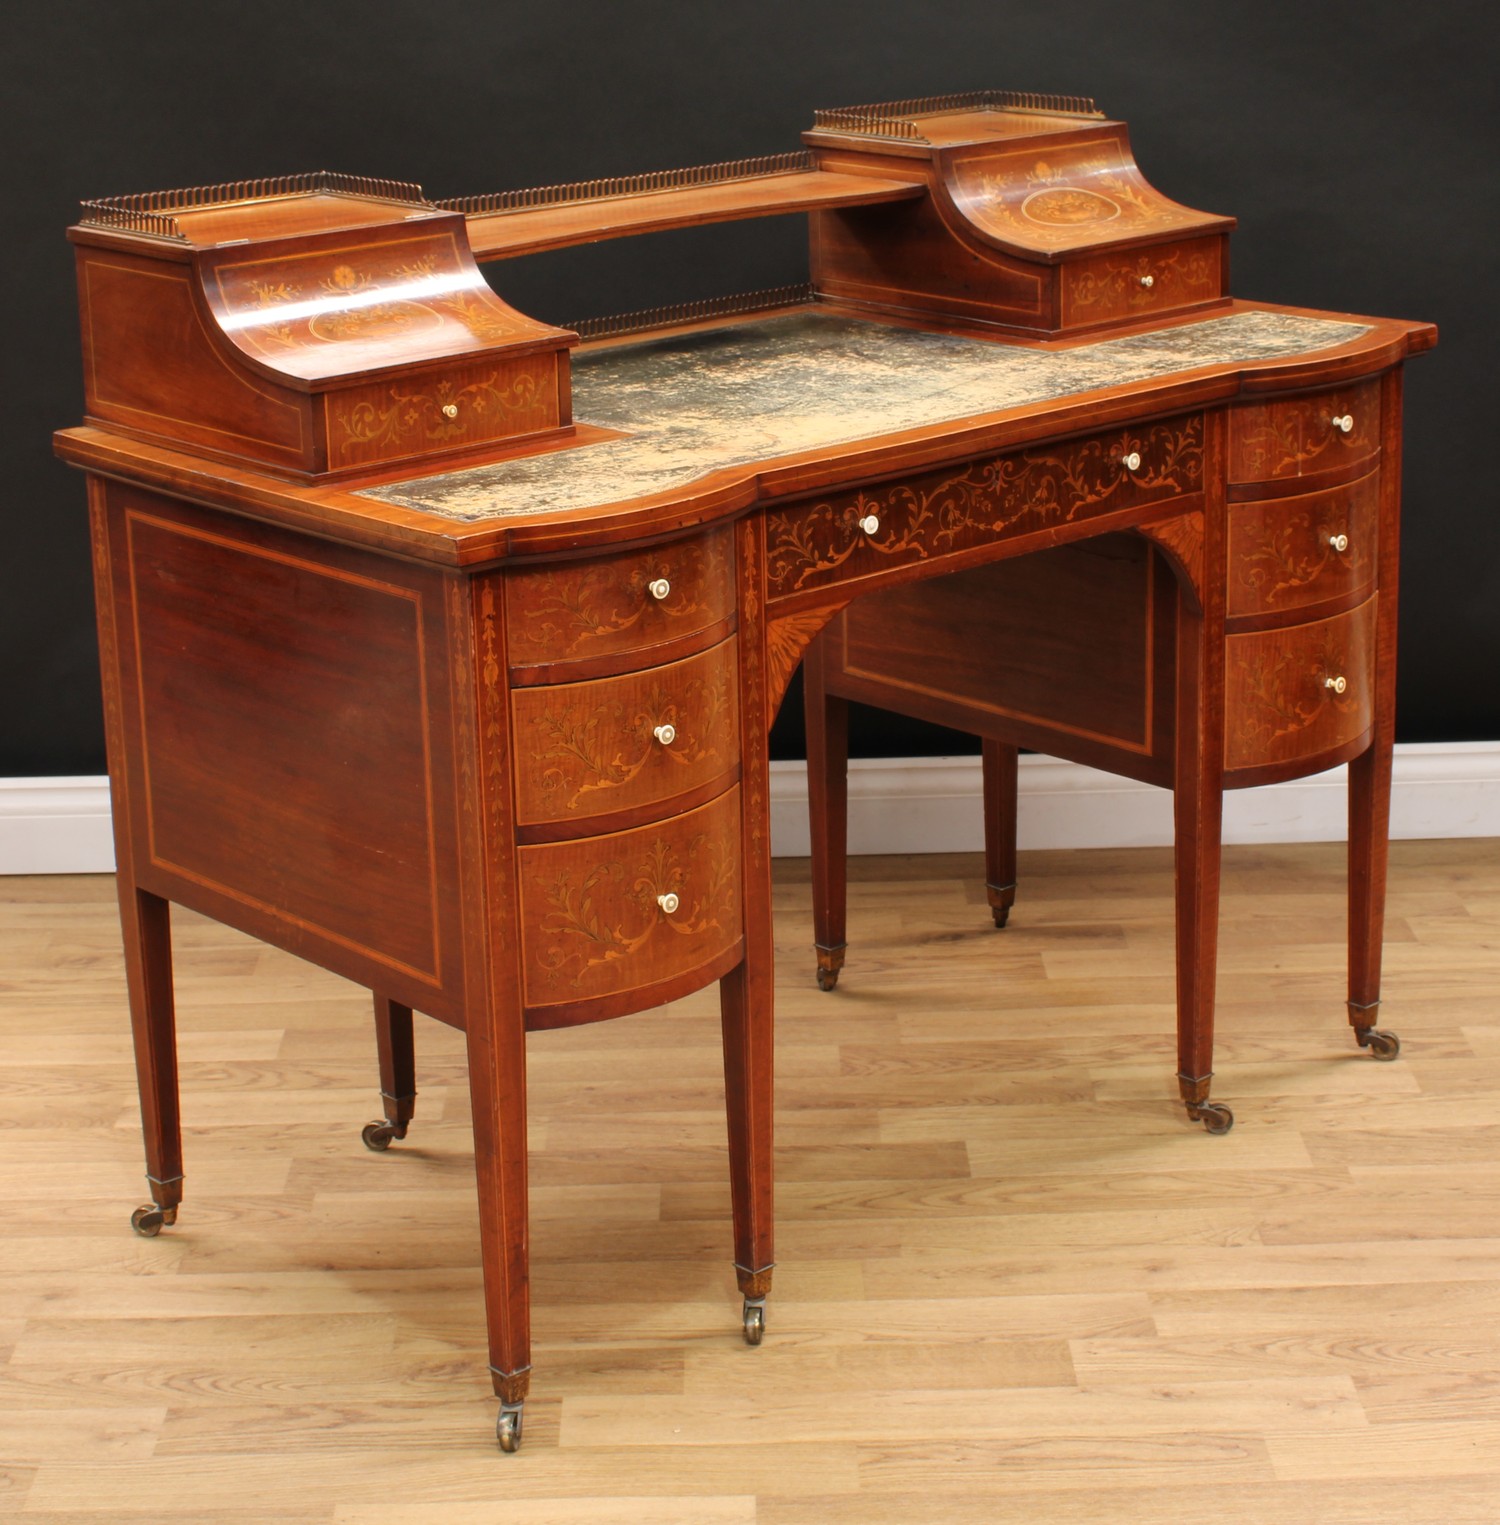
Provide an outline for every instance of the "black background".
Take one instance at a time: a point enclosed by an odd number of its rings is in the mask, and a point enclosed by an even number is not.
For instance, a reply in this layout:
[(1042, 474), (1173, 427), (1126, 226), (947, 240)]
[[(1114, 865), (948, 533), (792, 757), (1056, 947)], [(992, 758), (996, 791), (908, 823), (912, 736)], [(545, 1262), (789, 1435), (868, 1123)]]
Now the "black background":
[[(1497, 62), (1489, 3), (1125, 0), (759, 3), (446, 3), (114, 3), (32, 6), (7, 22), (1, 117), (5, 165), (3, 496), (0, 500), (0, 775), (99, 774), (104, 765), (81, 478), (52, 461), (48, 436), (82, 412), (71, 253), (62, 236), (80, 198), (322, 168), (416, 181), (440, 197), (795, 150), (815, 108), (993, 87), (1092, 95), (1109, 115), (1126, 119), (1145, 175), (1172, 198), (1234, 216), (1233, 291), (1243, 297), (1438, 322), (1443, 338), (1408, 374), (1400, 740), (1500, 738), (1500, 429), (1497, 425)], [(561, 320), (802, 279), (806, 269), (800, 218), (636, 239), (486, 269), (506, 298), (542, 319)], [(946, 735), (887, 717), (865, 716), (854, 750), (889, 755), (949, 750)], [(778, 730), (778, 754), (798, 755), (795, 723)]]

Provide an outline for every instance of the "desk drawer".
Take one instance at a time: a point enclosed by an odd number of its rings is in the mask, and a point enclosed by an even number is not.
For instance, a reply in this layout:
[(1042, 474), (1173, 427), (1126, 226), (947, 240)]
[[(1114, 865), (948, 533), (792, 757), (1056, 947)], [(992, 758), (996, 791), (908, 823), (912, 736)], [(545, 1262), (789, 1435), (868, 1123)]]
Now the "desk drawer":
[(734, 609), (733, 546), (727, 531), (718, 531), (686, 540), (564, 565), (514, 569), (505, 576), (509, 659), (512, 667), (590, 660), (643, 651), (697, 634), (728, 618)]
[(1297, 609), (1367, 589), (1374, 579), (1380, 479), (1378, 470), (1344, 486), (1313, 493), (1230, 504), (1228, 516), (1228, 564), (1230, 569), (1227, 613), (1231, 618)]
[(1201, 490), (1203, 482), (1203, 417), (1195, 414), (1052, 446), (992, 456), (870, 488), (802, 502), (766, 513), (768, 597), (775, 599), (872, 576), (887, 569), (927, 561), (1148, 504), (1162, 503)]
[(667, 665), (591, 681), (514, 689), (512, 700), (518, 752), (529, 760), (517, 778), (517, 821), (522, 824), (575, 820), (655, 803), (702, 787), (728, 775), (739, 761), (735, 693), (735, 642), (732, 638), (702, 653)]
[(1229, 481), (1234, 482), (1274, 481), (1348, 467), (1376, 459), (1380, 448), (1380, 381), (1376, 379), (1313, 395), (1234, 407), (1230, 412)]
[(1330, 752), (1356, 739), (1372, 725), (1374, 630), (1377, 600), (1374, 596), (1350, 612), (1332, 618), (1272, 630), (1228, 636), (1226, 646), (1226, 769), (1247, 768), (1286, 763)]
[(524, 1000), (529, 1008), (576, 1003), (663, 983), (719, 960), (741, 940), (739, 790), (735, 786), (704, 806), (674, 818), (617, 833), (519, 849), (524, 934), (523, 967)]
[(1067, 328), (1163, 313), (1211, 301), (1224, 295), (1222, 238), (1212, 237), (1086, 257), (1066, 263), (1061, 270), (1062, 325)]

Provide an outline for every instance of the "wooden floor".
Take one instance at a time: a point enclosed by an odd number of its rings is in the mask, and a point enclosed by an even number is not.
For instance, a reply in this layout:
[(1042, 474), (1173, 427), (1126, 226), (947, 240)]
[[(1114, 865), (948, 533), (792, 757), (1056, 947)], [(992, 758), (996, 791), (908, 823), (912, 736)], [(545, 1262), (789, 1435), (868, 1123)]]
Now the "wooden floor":
[(189, 1184), (180, 1225), (149, 1242), (128, 1231), (142, 1173), (111, 880), (0, 879), (0, 1517), (28, 1521), (332, 1522), (379, 1525), (640, 1521), (663, 1525), (1196, 1521), (1435, 1525), (1500, 1518), (1500, 844), (1399, 844), (1394, 852), (1384, 1020), (1405, 1043), (1394, 1065), (1358, 1053), (1342, 1011), (1342, 851), (1329, 847), (1232, 850), (1226, 876), (1217, 1093), (1238, 1115), (1220, 1139), (1184, 1122), (1172, 1082), (1170, 859), (1159, 851), (1029, 855), (1010, 929), (990, 928), (976, 858), (856, 861), (849, 962), (836, 993), (813, 987), (805, 864), (779, 865), (778, 1271), (762, 1348), (743, 1345), (731, 1270), (716, 1001), (709, 991), (655, 1013), (531, 1038), (534, 1379), (520, 1455), (497, 1453), (483, 1339), (464, 1066), (457, 1034), (426, 1022), (418, 1030), (420, 1100), (410, 1139), (382, 1157), (360, 1147), (377, 1092), (366, 996), (335, 978), (187, 913), (176, 917)]

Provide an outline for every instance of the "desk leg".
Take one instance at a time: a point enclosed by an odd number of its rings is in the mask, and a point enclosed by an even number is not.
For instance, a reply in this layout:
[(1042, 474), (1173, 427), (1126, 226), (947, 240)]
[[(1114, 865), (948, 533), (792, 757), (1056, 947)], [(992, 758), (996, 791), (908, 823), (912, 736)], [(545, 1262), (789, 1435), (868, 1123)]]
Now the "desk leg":
[(720, 981), (735, 1258), (738, 1287), (744, 1297), (743, 1324), (746, 1343), (759, 1345), (764, 1329), (764, 1305), (771, 1288), (774, 1260), (773, 1151), (773, 1032), (769, 948), (752, 955), (747, 947), (747, 958)]
[(1349, 982), (1348, 1015), (1357, 1042), (1379, 1060), (1393, 1060), (1400, 1051), (1399, 1037), (1374, 1025), (1379, 1013), (1392, 757), (1391, 738), (1377, 726), (1377, 740), (1348, 767), (1349, 855)]
[(982, 783), (986, 863), (986, 891), (995, 926), (1005, 928), (1017, 891), (1016, 839), (1017, 835), (1018, 752), (1017, 746), (984, 737), (982, 741)]
[(1223, 657), (1221, 641), (1208, 641), (1208, 622), (1179, 598), (1177, 726), (1174, 790), (1176, 928), (1179, 1088), (1190, 1119), (1202, 1122), (1209, 1133), (1224, 1134), (1234, 1125), (1231, 1109), (1208, 1099), (1212, 1082), (1223, 789)]
[(136, 1232), (149, 1237), (175, 1222), (182, 1197), (183, 1170), (176, 1046), (169, 903), (160, 897), (136, 888), (122, 872), (118, 882), (128, 990), (149, 1186), (154, 1206), (137, 1208), (130, 1219)]
[(818, 986), (825, 991), (835, 988), (846, 954), (848, 702), (826, 690), (823, 639), (813, 640), (804, 658), (804, 702), (808, 774), (813, 910)]
[(502, 1020), (484, 1020), (488, 1014), (475, 1014), (466, 1027), (480, 1224), (481, 1251), (492, 1382), (501, 1404), (496, 1436), (503, 1451), (515, 1451), (520, 1445), (522, 1406), (529, 1390), (530, 1368), (525, 1037), (519, 1009)]
[(413, 1010), (375, 991), (373, 998), (381, 1093), (384, 1118), (367, 1124), (361, 1132), (365, 1146), (376, 1151), (386, 1151), (393, 1139), (404, 1139), (414, 1113), (415, 1085)]

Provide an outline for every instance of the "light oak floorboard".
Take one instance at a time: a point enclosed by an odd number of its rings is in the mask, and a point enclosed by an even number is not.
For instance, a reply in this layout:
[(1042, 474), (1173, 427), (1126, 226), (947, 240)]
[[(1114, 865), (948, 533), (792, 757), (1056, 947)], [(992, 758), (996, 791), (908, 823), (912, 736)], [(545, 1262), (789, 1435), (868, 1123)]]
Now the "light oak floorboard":
[(1022, 855), (1020, 896), (1007, 931), (991, 927), (976, 855), (852, 861), (847, 969), (832, 994), (813, 985), (807, 864), (778, 863), (778, 1268), (762, 1347), (742, 1344), (731, 1261), (717, 1006), (713, 990), (635, 1017), (530, 1039), (534, 1381), (521, 1454), (503, 1458), (492, 1443), (463, 1035), (420, 1022), (416, 1118), (407, 1141), (374, 1156), (358, 1140), (378, 1104), (368, 993), (196, 915), (174, 912), (187, 1172), (182, 1221), (153, 1242), (129, 1234), (142, 1167), (113, 883), (104, 877), (0, 879), (0, 1514), (20, 1522), (341, 1525), (909, 1525), (1116, 1525), (1193, 1515), (1248, 1525), (1496, 1525), (1500, 1507), (1500, 847), (1469, 841), (1394, 846), (1382, 1022), (1402, 1034), (1402, 1059), (1379, 1065), (1353, 1047), (1343, 1007), (1343, 867), (1340, 847), (1232, 848), (1226, 858), (1215, 1096), (1237, 1109), (1235, 1131), (1214, 1139), (1184, 1121), (1174, 1085), (1171, 855), (1156, 850)]

